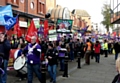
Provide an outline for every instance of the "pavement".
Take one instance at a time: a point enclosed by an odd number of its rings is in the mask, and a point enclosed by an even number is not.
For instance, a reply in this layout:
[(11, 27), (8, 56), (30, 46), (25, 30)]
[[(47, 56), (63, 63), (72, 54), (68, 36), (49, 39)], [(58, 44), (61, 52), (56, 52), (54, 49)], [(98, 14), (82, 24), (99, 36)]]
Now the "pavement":
[[(83, 58), (81, 61), (81, 64), (82, 68), (80, 69), (77, 68), (77, 63), (75, 59), (73, 62), (69, 62), (68, 65), (69, 70), (68, 71), (69, 77), (62, 77), (63, 74), (64, 73), (59, 71), (59, 67), (58, 66), (57, 75), (57, 83), (111, 83), (114, 77), (117, 73), (116, 71), (115, 64), (114, 55), (109, 55), (106, 59), (103, 54), (102, 56), (101, 54), (101, 58), (100, 63), (96, 63), (95, 60), (96, 59), (91, 59), (91, 61), (90, 65), (86, 65)], [(8, 80), (7, 80), (8, 82), (6, 83), (27, 83), (27, 80), (20, 81), (19, 82), (17, 77), (15, 77), (16, 73), (15, 71), (14, 71), (9, 71), (8, 74)], [(33, 83), (39, 83), (38, 79), (37, 79), (35, 75), (33, 79)], [(49, 76), (47, 72), (47, 78), (46, 83), (50, 83), (49, 80)]]

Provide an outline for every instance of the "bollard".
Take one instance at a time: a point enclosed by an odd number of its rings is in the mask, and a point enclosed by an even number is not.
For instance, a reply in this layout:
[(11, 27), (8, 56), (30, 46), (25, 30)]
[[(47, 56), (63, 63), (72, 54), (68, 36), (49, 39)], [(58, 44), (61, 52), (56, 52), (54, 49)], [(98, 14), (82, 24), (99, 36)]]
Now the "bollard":
[(46, 62), (44, 60), (42, 63), (41, 73), (42, 75), (42, 83), (46, 83)]
[(64, 72), (63, 77), (68, 77), (68, 53), (65, 57), (64, 66)]
[(81, 68), (81, 58), (80, 53), (82, 52), (79, 52), (77, 53), (78, 57), (78, 68)]

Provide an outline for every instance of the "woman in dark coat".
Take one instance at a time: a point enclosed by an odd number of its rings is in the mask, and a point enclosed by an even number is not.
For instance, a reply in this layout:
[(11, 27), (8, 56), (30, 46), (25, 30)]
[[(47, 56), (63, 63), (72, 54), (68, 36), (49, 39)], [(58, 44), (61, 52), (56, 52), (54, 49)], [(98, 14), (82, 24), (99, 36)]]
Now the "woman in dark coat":
[(118, 55), (120, 46), (118, 42), (118, 41), (114, 44), (115, 56), (115, 61), (118, 57)]
[(114, 78), (112, 82), (113, 83), (120, 83), (120, 59), (119, 57), (116, 61), (116, 69), (118, 73)]

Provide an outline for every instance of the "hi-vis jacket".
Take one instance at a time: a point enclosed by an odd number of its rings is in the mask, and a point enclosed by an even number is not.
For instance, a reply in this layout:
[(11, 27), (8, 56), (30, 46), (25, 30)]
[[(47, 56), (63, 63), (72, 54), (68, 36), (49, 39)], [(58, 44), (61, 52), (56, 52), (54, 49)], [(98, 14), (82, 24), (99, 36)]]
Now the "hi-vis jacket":
[(108, 43), (104, 43), (104, 50), (108, 50)]

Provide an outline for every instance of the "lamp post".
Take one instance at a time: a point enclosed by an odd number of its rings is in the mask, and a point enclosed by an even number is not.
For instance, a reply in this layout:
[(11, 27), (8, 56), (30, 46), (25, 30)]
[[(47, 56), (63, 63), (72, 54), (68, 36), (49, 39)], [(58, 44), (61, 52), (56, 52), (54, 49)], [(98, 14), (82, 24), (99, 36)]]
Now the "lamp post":
[[(96, 23), (92, 22), (92, 26), (94, 30), (98, 33), (98, 23)], [(94, 29), (94, 27), (95, 27), (95, 28)]]

